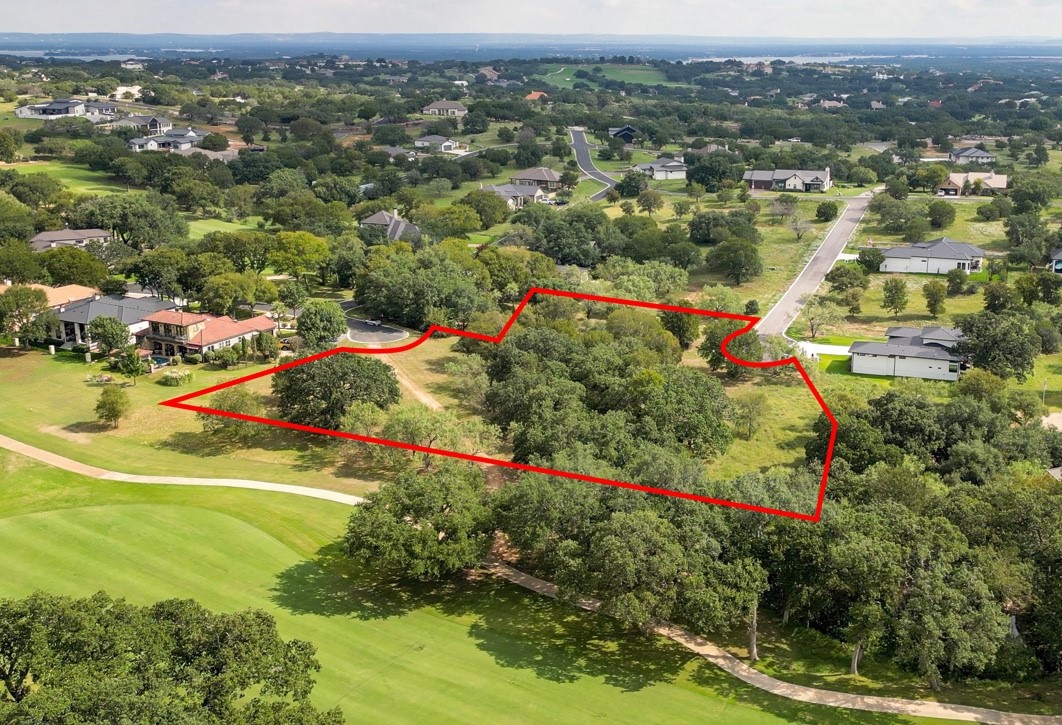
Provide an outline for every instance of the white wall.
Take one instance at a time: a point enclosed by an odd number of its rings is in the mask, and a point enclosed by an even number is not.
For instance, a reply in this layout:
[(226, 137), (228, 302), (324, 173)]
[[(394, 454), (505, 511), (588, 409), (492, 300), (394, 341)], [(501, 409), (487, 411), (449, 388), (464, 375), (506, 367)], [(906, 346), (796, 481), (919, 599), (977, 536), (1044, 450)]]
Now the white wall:
[(951, 270), (959, 267), (961, 261), (957, 260), (917, 257), (913, 257), (909, 259), (895, 258), (887, 258), (880, 267), (881, 272), (946, 274)]
[(884, 376), (907, 377), (936, 380), (955, 381), (960, 377), (958, 372), (949, 372), (949, 363), (945, 361), (893, 356), (858, 354), (853, 354), (850, 359), (850, 368), (853, 373)]

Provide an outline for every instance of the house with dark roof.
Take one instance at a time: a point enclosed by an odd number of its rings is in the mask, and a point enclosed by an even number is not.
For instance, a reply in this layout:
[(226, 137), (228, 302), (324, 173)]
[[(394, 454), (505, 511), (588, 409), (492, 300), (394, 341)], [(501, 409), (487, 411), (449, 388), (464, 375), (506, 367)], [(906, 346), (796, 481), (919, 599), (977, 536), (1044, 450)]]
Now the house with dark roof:
[(107, 242), (111, 240), (112, 236), (110, 232), (102, 229), (94, 228), (90, 229), (65, 229), (40, 232), (29, 240), (30, 247), (33, 251), (40, 252), (53, 248), (73, 246), (83, 248), (91, 241)]
[(856, 341), (849, 347), (851, 372), (859, 374), (896, 377), (908, 377), (934, 380), (957, 381), (963, 366), (963, 359), (952, 350), (963, 336), (961, 331), (953, 328), (936, 327), (916, 328), (894, 327), (886, 331), (887, 342)]
[(116, 121), (111, 124), (111, 128), (120, 128), (124, 127), (135, 128), (141, 132), (147, 137), (151, 137), (161, 135), (172, 129), (172, 122), (164, 117), (144, 115), (131, 115)]
[(629, 125), (625, 125), (618, 127), (610, 127), (608, 130), (609, 137), (614, 138), (621, 138), (625, 144), (631, 144), (638, 133), (637, 129)]
[(561, 176), (554, 170), (544, 167), (536, 167), (517, 172), (510, 178), (510, 184), (526, 186), (536, 186), (545, 191), (555, 191), (561, 189)]
[(985, 253), (981, 249), (969, 244), (946, 237), (942, 237), (931, 241), (903, 247), (895, 247), (884, 250), (885, 259), (880, 266), (880, 272), (935, 274), (946, 274), (953, 269), (959, 269), (969, 272), (980, 271)]
[(683, 162), (670, 158), (661, 157), (651, 162), (636, 165), (636, 170), (656, 180), (686, 179), (687, 166)]
[(438, 100), (422, 108), (422, 113), (428, 115), (454, 117), (463, 117), (468, 113), (468, 109), (460, 102), (448, 100)]
[(750, 189), (763, 190), (816, 192), (823, 192), (828, 190), (832, 187), (831, 168), (827, 167), (823, 170), (796, 170), (786, 169), (764, 170), (749, 170), (744, 173), (743, 180), (748, 184)]
[(487, 185), (482, 188), (491, 192), (503, 199), (509, 208), (514, 210), (522, 208), (528, 204), (544, 202), (548, 199), (547, 195), (538, 185), (512, 184), (504, 184), (500, 185)]
[(228, 316), (216, 317), (212, 315), (183, 312), (172, 310), (161, 310), (145, 317), (147, 327), (139, 335), (141, 349), (149, 351), (153, 354), (171, 357), (179, 355), (212, 352), (239, 344), (243, 340), (251, 341), (261, 333), (275, 334), (277, 324), (267, 316), (261, 315), (244, 320), (236, 320)]
[(359, 226), (364, 229), (371, 229), (382, 230), (390, 241), (405, 241), (413, 243), (418, 242), (422, 235), (421, 231), (418, 226), (399, 217), (397, 209), (392, 213), (380, 211), (368, 217), (360, 222)]
[(57, 99), (44, 103), (32, 104), (20, 107), (14, 111), (17, 118), (37, 118), (82, 117), (87, 116), (88, 110), (84, 101), (73, 99)]
[(57, 311), (59, 326), (55, 337), (64, 341), (64, 349), (82, 344), (95, 346), (88, 333), (88, 325), (97, 317), (114, 317), (126, 325), (130, 333), (130, 342), (134, 342), (134, 336), (147, 328), (146, 318), (156, 312), (175, 309), (178, 305), (170, 300), (164, 300), (153, 297), (130, 297), (120, 295), (96, 296), (91, 298), (60, 307)]
[(1052, 250), (1050, 254), (1048, 267), (1049, 271), (1062, 275), (1062, 248)]
[(996, 162), (996, 156), (988, 152), (976, 147), (965, 147), (952, 150), (949, 154), (949, 160), (954, 163), (961, 165), (974, 164), (992, 164)]

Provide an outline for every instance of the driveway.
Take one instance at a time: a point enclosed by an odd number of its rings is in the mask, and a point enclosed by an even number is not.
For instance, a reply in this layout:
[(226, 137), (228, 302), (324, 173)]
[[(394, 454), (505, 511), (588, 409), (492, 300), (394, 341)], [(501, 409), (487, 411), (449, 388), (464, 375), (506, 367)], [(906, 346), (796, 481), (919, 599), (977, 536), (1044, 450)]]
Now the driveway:
[(755, 330), (762, 336), (784, 334), (801, 310), (805, 299), (814, 294), (843, 251), (866, 212), (874, 191), (869, 191), (858, 196), (849, 198), (847, 206), (801, 273), (782, 297), (758, 323)]
[(599, 201), (604, 199), (608, 190), (615, 186), (616, 181), (597, 168), (592, 160), (591, 153), (592, 146), (586, 138), (585, 130), (580, 127), (571, 127), (569, 131), (572, 139), (571, 146), (574, 152), (576, 160), (583, 173), (598, 181), (607, 184), (605, 188), (589, 197), (591, 201)]
[(352, 342), (363, 344), (379, 344), (394, 343), (405, 339), (410, 336), (405, 330), (385, 325), (375, 326), (367, 324), (364, 320), (352, 318), (348, 316), (347, 320), (348, 330), (347, 337)]

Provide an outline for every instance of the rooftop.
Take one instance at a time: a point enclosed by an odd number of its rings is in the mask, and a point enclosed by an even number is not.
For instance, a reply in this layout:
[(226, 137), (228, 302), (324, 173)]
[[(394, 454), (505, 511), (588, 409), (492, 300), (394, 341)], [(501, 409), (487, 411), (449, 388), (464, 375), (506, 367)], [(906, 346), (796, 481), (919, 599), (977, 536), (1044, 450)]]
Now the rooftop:
[[(35, 284), (20, 285), (43, 291), (47, 298), (47, 305), (53, 308), (88, 299), (100, 293), (96, 289), (80, 285), (66, 285), (55, 287), (33, 283)], [(16, 285), (0, 284), (0, 295)]]
[(886, 258), (908, 259), (917, 256), (924, 256), (939, 259), (948, 259), (968, 261), (974, 258), (980, 258), (985, 256), (984, 251), (970, 244), (962, 242), (946, 237), (942, 237), (925, 243), (914, 244), (907, 247), (896, 247), (883, 250)]

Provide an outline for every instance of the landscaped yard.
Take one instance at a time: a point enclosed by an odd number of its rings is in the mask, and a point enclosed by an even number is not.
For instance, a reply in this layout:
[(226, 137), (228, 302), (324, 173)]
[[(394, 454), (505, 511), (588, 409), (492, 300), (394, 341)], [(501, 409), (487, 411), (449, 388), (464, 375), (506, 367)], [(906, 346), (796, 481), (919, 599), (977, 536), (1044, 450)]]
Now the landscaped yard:
[(312, 641), (322, 665), (312, 699), (319, 707), (341, 707), (349, 721), (478, 721), (545, 722), (598, 719), (620, 722), (713, 721), (752, 725), (764, 723), (887, 723), (931, 721), (805, 705), (769, 695), (743, 684), (669, 640), (622, 632), (607, 618), (588, 614), (492, 579), (415, 586), (399, 584), (340, 557), (335, 542), (349, 510), (343, 505), (307, 498), (241, 490), (149, 486), (89, 480), (0, 452), (0, 544), (10, 562), (0, 582), (0, 596), (24, 596), (38, 589), (83, 597), (99, 590), (142, 604), (173, 597), (193, 597), (214, 610), (261, 608), (275, 615), (282, 636)]
[[(161, 372), (139, 378), (136, 385), (125, 388), (133, 401), (133, 413), (115, 429), (97, 424), (94, 409), (102, 386), (84, 382), (87, 376), (101, 373), (102, 363), (84, 364), (82, 357), (64, 353), (51, 358), (39, 350), (18, 353), (9, 348), (0, 351), (0, 433), (24, 442), (99, 467), (139, 474), (245, 478), (362, 493), (376, 486), (374, 481), (364, 479), (364, 472), (350, 470), (331, 442), (269, 427), (255, 445), (247, 447), (226, 445), (202, 432), (202, 427), (192, 412), (157, 406), (158, 402), (262, 369), (262, 365), (248, 365), (229, 371), (215, 369), (211, 366), (180, 366), (193, 372), (191, 383), (180, 388), (160, 385)], [(267, 377), (249, 384), (264, 393), (270, 388)]]
[(199, 218), (191, 214), (183, 214), (189, 225), (189, 237), (193, 240), (199, 239), (209, 233), (218, 231), (223, 232), (258, 231), (257, 222), (260, 217), (251, 217), (241, 222), (234, 222), (213, 218)]

